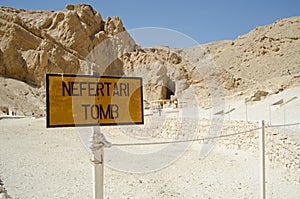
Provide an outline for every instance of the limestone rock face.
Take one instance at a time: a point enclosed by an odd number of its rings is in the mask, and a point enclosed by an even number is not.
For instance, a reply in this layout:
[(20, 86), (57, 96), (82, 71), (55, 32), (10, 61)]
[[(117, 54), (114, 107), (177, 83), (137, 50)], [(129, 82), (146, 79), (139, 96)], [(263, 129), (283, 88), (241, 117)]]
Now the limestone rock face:
[(214, 61), (216, 66), (232, 74), (233, 79), (229, 77), (226, 87), (235, 91), (243, 91), (247, 89), (264, 90), (267, 88), (271, 90), (275, 90), (282, 85), (289, 85), (300, 82), (297, 77), (300, 72), (300, 17), (298, 16), (279, 20), (267, 26), (258, 27), (247, 34), (240, 36), (235, 41), (219, 41), (203, 45)]
[(125, 30), (123, 26), (123, 24), (121, 20), (118, 16), (114, 16), (113, 18), (108, 17), (106, 18), (104, 28), (105, 32), (110, 33), (108, 34), (114, 35)]
[[(164, 47), (145, 48), (137, 46), (124, 27), (122, 20), (118, 17), (108, 17), (104, 20), (100, 14), (89, 5), (82, 4), (78, 5), (67, 5), (65, 9), (60, 11), (32, 11), (20, 10), (0, 6), (0, 75), (7, 81), (16, 83), (7, 79), (11, 78), (31, 84), (27, 90), (32, 91), (34, 97), (22, 96), (21, 90), (16, 93), (9, 92), (0, 98), (0, 103), (8, 107), (15, 99), (35, 99), (39, 101), (39, 106), (33, 106), (35, 111), (44, 110), (45, 97), (43, 87), (45, 83), (44, 79), (46, 73), (78, 73), (100, 75), (115, 75), (138, 76), (143, 77), (144, 100), (149, 102), (160, 99), (171, 99), (172, 95), (183, 96), (187, 99), (196, 98), (204, 109), (213, 106), (205, 101), (209, 98), (216, 98), (245, 95), (244, 98), (251, 97), (255, 91), (264, 91), (270, 94), (281, 92), (286, 88), (300, 84), (300, 17), (293, 17), (279, 20), (272, 24), (260, 27), (232, 41), (219, 41), (184, 49)], [(30, 113), (30, 105), (17, 102), (13, 105), (26, 113)], [(2, 91), (15, 90), (13, 86), (8, 83)], [(28, 104), (35, 104), (34, 100)]]
[[(184, 79), (185, 73), (184, 71), (180, 72), (179, 71), (183, 70), (186, 63), (182, 62), (180, 55), (174, 50), (164, 47), (159, 47), (157, 48), (143, 49), (139, 49), (134, 52), (125, 54), (122, 58), (124, 64), (123, 69), (125, 75), (141, 76), (143, 77), (144, 87), (144, 93), (145, 99), (150, 101), (160, 99), (170, 99), (170, 96), (180, 92), (189, 87), (183, 85), (186, 84), (187, 79)], [(181, 83), (181, 78), (182, 79), (186, 80)]]
[[(235, 40), (231, 41), (222, 41), (214, 42), (185, 49), (174, 49), (166, 47), (144, 48), (140, 48), (123, 56), (124, 68), (125, 74), (133, 74), (143, 76), (145, 84), (145, 95), (148, 100), (161, 99), (167, 98), (172, 94), (179, 94), (185, 92), (186, 89), (191, 87), (195, 88), (193, 93), (201, 98), (206, 98), (216, 94), (220, 96), (237, 95), (241, 93), (252, 95), (253, 90), (265, 90), (270, 93), (274, 93), (284, 85), (284, 87), (299, 85), (300, 81), (299, 75), (300, 71), (300, 17), (291, 17), (293, 18), (281, 19), (270, 25), (259, 27), (247, 34), (239, 37)], [(221, 86), (224, 91), (220, 91)]]
[[(79, 5), (67, 5), (65, 10), (59, 11), (29, 11), (21, 10), (5, 7), (0, 7), (0, 35), (1, 39), (0, 44), (0, 74), (6, 77), (9, 77), (30, 83), (39, 86), (44, 84), (44, 79), (45, 73), (76, 73), (81, 70), (81, 66), (91, 65), (90, 61), (86, 59), (94, 48), (109, 38), (112, 43), (118, 43), (118, 46), (113, 46), (114, 50), (118, 51), (125, 50), (133, 50), (135, 43), (126, 31), (121, 20), (117, 17), (109, 18), (103, 20), (101, 15), (93, 9), (90, 5), (81, 4)], [(117, 35), (122, 33), (122, 38)]]

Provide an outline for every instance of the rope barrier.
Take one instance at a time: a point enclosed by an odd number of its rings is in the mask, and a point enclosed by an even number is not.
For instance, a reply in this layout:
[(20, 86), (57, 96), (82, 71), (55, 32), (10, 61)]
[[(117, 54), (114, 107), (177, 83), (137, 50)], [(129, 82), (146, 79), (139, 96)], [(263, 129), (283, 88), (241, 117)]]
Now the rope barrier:
[[(262, 129), (262, 127), (257, 127), (259, 128), (256, 128), (240, 132), (236, 133), (229, 134), (217, 136), (202, 138), (193, 139), (181, 140), (166, 141), (158, 142), (154, 142), (136, 143), (121, 143), (111, 144), (112, 147), (116, 146), (120, 147), (133, 146), (138, 146), (153, 145), (157, 145), (172, 144), (189, 142), (193, 142), (200, 141), (204, 142), (206, 140), (210, 140), (222, 138), (227, 137), (234, 136), (247, 133), (258, 130)], [(286, 124), (276, 125), (270, 125), (264, 127), (271, 128), (278, 127), (291, 126), (300, 125), (300, 121), (299, 123)]]
[(291, 126), (300, 125), (300, 121), (299, 123), (286, 124), (274, 125), (270, 125), (264, 126), (268, 128), (270, 127), (271, 128), (276, 127), (280, 127)]
[(182, 143), (189, 142), (202, 141), (216, 139), (227, 137), (234, 136), (238, 135), (243, 134), (254, 131), (261, 129), (261, 127), (257, 128), (252, 129), (236, 133), (229, 134), (217, 136), (204, 138), (192, 139), (184, 140), (166, 141), (160, 142), (156, 142), (138, 143), (127, 143), (113, 144), (111, 145), (112, 147), (115, 146), (123, 147), (128, 146), (136, 146), (153, 145), (160, 145), (167, 144)]

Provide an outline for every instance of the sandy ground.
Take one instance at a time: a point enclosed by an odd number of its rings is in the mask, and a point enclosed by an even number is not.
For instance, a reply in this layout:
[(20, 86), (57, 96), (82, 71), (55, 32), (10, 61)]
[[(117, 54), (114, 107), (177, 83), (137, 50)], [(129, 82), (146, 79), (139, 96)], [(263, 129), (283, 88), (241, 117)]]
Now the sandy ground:
[[(18, 198), (22, 199), (35, 198), (39, 199), (46, 198), (76, 198), (80, 199), (87, 198), (92, 198), (92, 166), (90, 162), (90, 155), (83, 145), (75, 128), (45, 129), (45, 119), (22, 118), (24, 119), (0, 119), (0, 176), (11, 198)], [(225, 149), (218, 145), (214, 149), (206, 158), (201, 158), (199, 154), (202, 145), (195, 141), (179, 159), (167, 167), (154, 172), (142, 173), (131, 173), (119, 171), (109, 166), (105, 166), (104, 191), (105, 198), (259, 198), (260, 189), (259, 160), (259, 153), (246, 151)], [(267, 198), (300, 198), (300, 185), (285, 178), (284, 170), (272, 169), (267, 163)], [(105, 164), (109, 165), (109, 160), (116, 158), (109, 155), (109, 149), (105, 149), (107, 155)], [(136, 151), (142, 151), (146, 149), (142, 146), (136, 146)], [(140, 161), (141, 166), (145, 166), (145, 161)], [(161, 154), (161, 159), (165, 158), (166, 154)]]

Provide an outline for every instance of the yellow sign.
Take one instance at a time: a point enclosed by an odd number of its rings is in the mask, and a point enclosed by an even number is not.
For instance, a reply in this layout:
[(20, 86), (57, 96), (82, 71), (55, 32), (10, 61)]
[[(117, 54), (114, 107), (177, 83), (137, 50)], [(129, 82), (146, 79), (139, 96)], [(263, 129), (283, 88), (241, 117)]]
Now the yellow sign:
[(63, 74), (46, 74), (47, 112), (47, 128), (54, 127), (84, 126), (109, 125), (144, 124), (143, 113), (143, 101), (142, 78), (136, 77), (95, 76)]

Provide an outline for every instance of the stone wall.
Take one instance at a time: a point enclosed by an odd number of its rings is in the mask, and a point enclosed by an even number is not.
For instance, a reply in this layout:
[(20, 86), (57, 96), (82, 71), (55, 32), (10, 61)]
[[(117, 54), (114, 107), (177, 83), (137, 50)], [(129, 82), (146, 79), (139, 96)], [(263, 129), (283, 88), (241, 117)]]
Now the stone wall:
[[(286, 174), (286, 178), (290, 181), (295, 181), (300, 183), (300, 137), (298, 128), (291, 129), (287, 127), (269, 127), (265, 126), (265, 148), (266, 158), (269, 164), (272, 168), (276, 168), (283, 169)], [(246, 133), (228, 137), (221, 138), (218, 143), (228, 148), (238, 149), (255, 152), (259, 153), (259, 130), (255, 130)], [(243, 122), (239, 121), (240, 122), (234, 121), (236, 122), (226, 122), (224, 127), (222, 131), (222, 135), (232, 134), (258, 128), (258, 124), (252, 123)]]
[(298, 128), (293, 130), (286, 128), (280, 127), (282, 128), (266, 128), (266, 154), (269, 161), (273, 167), (278, 168), (276, 167), (284, 168), (287, 173), (286, 178), (291, 181), (295, 181), (300, 183), (300, 137)]

